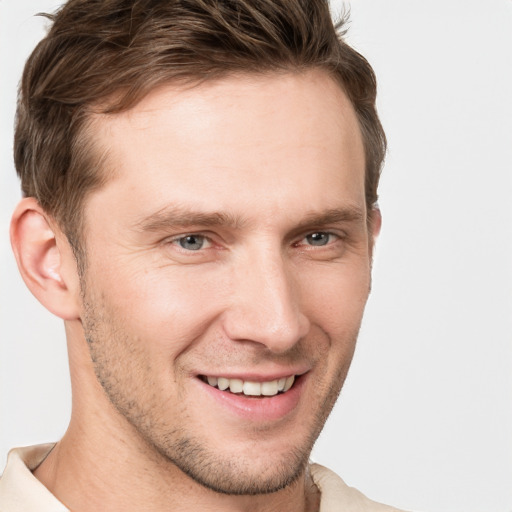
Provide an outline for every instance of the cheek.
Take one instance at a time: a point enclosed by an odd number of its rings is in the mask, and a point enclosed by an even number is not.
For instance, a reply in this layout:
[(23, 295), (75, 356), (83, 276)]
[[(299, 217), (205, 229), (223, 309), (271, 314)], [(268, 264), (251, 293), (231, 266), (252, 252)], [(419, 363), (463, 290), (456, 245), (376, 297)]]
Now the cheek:
[(342, 263), (317, 269), (313, 275), (302, 271), (301, 286), (301, 293), (304, 309), (308, 311), (311, 321), (320, 325), (330, 336), (336, 336), (345, 333), (352, 332), (359, 327), (368, 296), (370, 284), (370, 271), (368, 266), (363, 262), (356, 265), (346, 265)]
[(362, 263), (362, 266), (343, 267), (324, 269), (322, 275), (316, 274), (315, 279), (311, 279), (307, 284), (308, 293), (303, 294), (304, 300), (304, 309), (309, 317), (313, 331), (318, 329), (323, 333), (315, 341), (314, 346), (308, 345), (308, 350), (312, 351), (319, 364), (318, 382), (325, 381), (325, 389), (331, 389), (335, 398), (344, 380), (352, 359), (368, 294), (369, 284), (369, 272)]
[(197, 337), (201, 335), (222, 309), (221, 281), (212, 275), (175, 267), (153, 270), (137, 270), (122, 276), (118, 276), (113, 280), (106, 276), (101, 280), (104, 293), (112, 313), (123, 326), (125, 331), (151, 345), (151, 350), (164, 351), (168, 357), (187, 348)]

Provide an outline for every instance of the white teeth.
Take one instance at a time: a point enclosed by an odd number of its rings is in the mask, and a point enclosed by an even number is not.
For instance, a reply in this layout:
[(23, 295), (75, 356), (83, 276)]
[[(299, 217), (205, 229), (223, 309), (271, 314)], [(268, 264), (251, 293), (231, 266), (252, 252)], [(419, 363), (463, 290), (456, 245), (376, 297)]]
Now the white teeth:
[(286, 392), (291, 388), (295, 380), (295, 376), (292, 375), (288, 377), (265, 382), (245, 381), (238, 379), (230, 379), (222, 377), (205, 377), (208, 384), (223, 391), (228, 390), (233, 393), (242, 393), (247, 396), (274, 396), (281, 392)]
[(261, 385), (261, 394), (267, 396), (272, 396), (277, 395), (278, 391), (278, 383), (277, 379), (269, 382), (263, 382)]
[(243, 385), (243, 393), (248, 396), (257, 396), (261, 395), (261, 383), (257, 382), (245, 381)]
[(289, 376), (291, 377), (287, 377), (286, 380), (284, 388), (284, 392), (288, 391), (292, 386), (294, 382), (295, 378), (295, 376)]
[(242, 393), (243, 391), (244, 386), (244, 382), (240, 379), (229, 379), (230, 384), (229, 388), (232, 393)]
[(219, 379), (218, 377), (218, 388), (221, 390), (226, 390), (229, 386), (229, 379), (220, 377)]

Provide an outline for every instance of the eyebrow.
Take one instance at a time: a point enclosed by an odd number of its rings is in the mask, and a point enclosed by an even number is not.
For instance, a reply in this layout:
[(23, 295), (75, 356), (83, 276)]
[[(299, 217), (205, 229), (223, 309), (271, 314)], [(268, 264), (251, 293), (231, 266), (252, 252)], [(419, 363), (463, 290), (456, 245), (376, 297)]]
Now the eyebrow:
[(239, 228), (243, 226), (245, 222), (241, 217), (225, 212), (201, 212), (178, 206), (167, 206), (146, 217), (136, 224), (136, 228), (141, 231), (158, 232), (171, 228), (175, 228), (189, 226), (200, 226), (207, 227), (224, 226), (228, 227)]
[[(246, 225), (248, 221), (242, 217), (228, 212), (217, 211), (209, 212), (200, 212), (179, 206), (174, 205), (165, 207), (149, 215), (136, 224), (136, 229), (145, 232), (158, 232), (169, 229), (193, 226), (210, 227), (221, 226), (239, 229)], [(361, 223), (366, 219), (366, 210), (357, 206), (346, 206), (348, 207), (334, 208), (319, 212), (306, 213), (294, 228), (294, 232), (306, 229), (344, 222)]]
[(345, 222), (358, 223), (362, 223), (366, 218), (366, 210), (356, 206), (348, 206), (346, 207), (329, 209), (323, 212), (318, 213), (316, 212), (307, 213), (300, 222), (296, 229), (300, 229), (305, 227), (320, 226)]

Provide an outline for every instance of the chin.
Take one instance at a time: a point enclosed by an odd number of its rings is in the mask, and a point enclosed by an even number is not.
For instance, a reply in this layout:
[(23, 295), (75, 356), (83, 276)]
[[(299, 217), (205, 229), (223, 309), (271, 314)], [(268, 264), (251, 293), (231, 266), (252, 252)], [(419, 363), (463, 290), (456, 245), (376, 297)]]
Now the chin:
[(312, 446), (311, 442), (297, 444), (295, 448), (288, 447), (280, 453), (264, 442), (252, 441), (252, 446), (255, 452), (251, 454), (249, 450), (238, 451), (234, 449), (228, 454), (206, 447), (195, 439), (181, 438), (162, 450), (153, 445), (164, 459), (200, 485), (217, 493), (232, 495), (259, 495), (277, 492), (293, 484), (303, 475), (308, 463)]
[(199, 484), (217, 493), (232, 495), (259, 495), (277, 492), (293, 484), (304, 473), (309, 457), (298, 451), (290, 452), (281, 461), (271, 460), (268, 456), (258, 464), (256, 461), (236, 458), (235, 460), (214, 460), (206, 458), (199, 460), (191, 463), (188, 459), (186, 464), (178, 464), (174, 462), (182, 471)]

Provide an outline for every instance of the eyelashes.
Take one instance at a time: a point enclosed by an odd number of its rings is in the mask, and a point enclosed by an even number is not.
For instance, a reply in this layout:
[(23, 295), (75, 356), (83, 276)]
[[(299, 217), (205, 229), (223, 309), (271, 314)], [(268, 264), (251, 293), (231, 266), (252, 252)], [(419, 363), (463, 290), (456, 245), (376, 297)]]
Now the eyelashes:
[(305, 236), (301, 241), (302, 242), (306, 241), (306, 245), (314, 247), (322, 247), (328, 245), (333, 242), (340, 239), (340, 236), (328, 231), (315, 231)]
[[(218, 244), (212, 240), (212, 237), (202, 233), (197, 233), (191, 232), (168, 239), (163, 242), (167, 245), (171, 245), (183, 253), (200, 253), (213, 248), (223, 248), (222, 244)], [(319, 231), (311, 231), (290, 245), (295, 248), (305, 248), (310, 249), (328, 247), (345, 238), (341, 235), (330, 231)]]
[(188, 234), (170, 241), (185, 250), (194, 252), (199, 251), (203, 249), (211, 247), (212, 243), (210, 239), (204, 235), (198, 234)]

